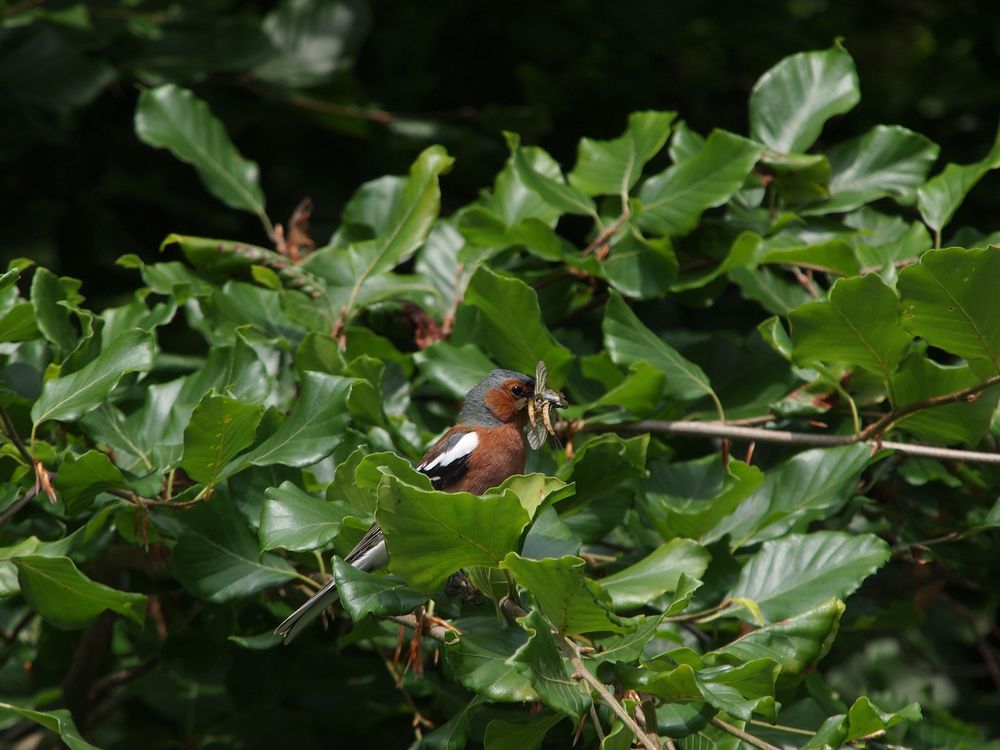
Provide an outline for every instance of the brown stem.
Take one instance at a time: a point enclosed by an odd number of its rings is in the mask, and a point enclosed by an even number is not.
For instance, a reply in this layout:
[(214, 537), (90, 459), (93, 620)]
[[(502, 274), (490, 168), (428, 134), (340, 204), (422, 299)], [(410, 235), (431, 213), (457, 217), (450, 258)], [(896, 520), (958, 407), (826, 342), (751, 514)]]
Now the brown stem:
[(586, 257), (597, 250), (609, 240), (629, 219), (631, 215), (631, 211), (626, 206), (622, 213), (609, 225), (598, 234), (595, 238), (582, 252), (582, 256)]
[(885, 433), (891, 424), (914, 412), (943, 405), (971, 400), (972, 397), (992, 386), (1000, 383), (1000, 375), (996, 375), (978, 384), (953, 392), (932, 397), (914, 402), (895, 409), (878, 420), (857, 433), (859, 441)]
[(3, 432), (14, 445), (25, 462), (30, 466), (34, 465), (35, 460), (18, 434), (12, 420), (4, 407), (0, 404), (0, 420), (3, 426)]
[(901, 419), (915, 412), (947, 404), (965, 401), (994, 385), (1000, 384), (1000, 374), (975, 385), (953, 392), (917, 401), (895, 409), (860, 431), (847, 435), (837, 435), (806, 433), (750, 427), (723, 421), (706, 422), (655, 420), (644, 420), (614, 424), (583, 424), (578, 431), (597, 433), (608, 432), (659, 432), (799, 445), (832, 447), (864, 442), (876, 449), (885, 448), (905, 454), (948, 460), (1000, 464), (1000, 453), (989, 453), (887, 441), (882, 441), (879, 437)]
[(717, 727), (748, 744), (761, 750), (779, 750), (781, 749), (748, 733), (722, 720), (717, 717), (713, 717), (710, 722)]
[(40, 488), (37, 484), (27, 490), (23, 496), (4, 511), (0, 516), (0, 528), (4, 525), (37, 495)]
[[(458, 632), (455, 628), (439, 623), (429, 623), (426, 618), (421, 630), (422, 634), (426, 635), (442, 643), (446, 642), (445, 636), (449, 632)], [(415, 631), (419, 628), (418, 618), (412, 614), (391, 616), (385, 618), (407, 627)]]
[[(575, 643), (555, 630), (553, 635), (557, 644), (570, 661), (574, 669), (574, 677), (584, 682), (596, 692), (607, 706), (617, 715), (636, 738), (648, 750), (661, 750), (640, 727), (603, 683), (588, 670), (583, 662), (579, 648)], [(529, 613), (511, 599), (506, 597), (500, 601), (500, 608), (510, 617), (515, 619), (525, 616)]]

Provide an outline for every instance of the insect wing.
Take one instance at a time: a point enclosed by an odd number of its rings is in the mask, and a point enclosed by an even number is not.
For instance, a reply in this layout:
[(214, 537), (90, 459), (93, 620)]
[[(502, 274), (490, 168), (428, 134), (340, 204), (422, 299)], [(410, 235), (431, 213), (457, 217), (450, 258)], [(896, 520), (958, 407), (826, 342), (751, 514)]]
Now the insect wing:
[(546, 388), (547, 372), (547, 367), (544, 362), (544, 361), (539, 360), (536, 366), (535, 385), (535, 392), (536, 394), (544, 392)]
[(527, 434), (528, 442), (532, 449), (538, 450), (545, 442), (548, 435), (546, 427), (542, 419), (537, 419), (536, 423), (527, 425)]

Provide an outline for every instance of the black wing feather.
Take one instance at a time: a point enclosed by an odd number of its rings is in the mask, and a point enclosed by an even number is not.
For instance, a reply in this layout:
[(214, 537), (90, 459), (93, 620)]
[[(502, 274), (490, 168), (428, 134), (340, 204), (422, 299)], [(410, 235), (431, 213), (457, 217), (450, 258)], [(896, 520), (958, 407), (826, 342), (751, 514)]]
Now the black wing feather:
[(433, 488), (437, 490), (446, 489), (461, 479), (468, 471), (469, 454), (458, 457), (447, 464), (434, 466), (429, 469), (419, 468), (433, 462), (435, 458), (454, 447), (463, 437), (474, 429), (454, 429), (441, 438), (425, 455), (418, 466), (418, 470), (430, 478)]

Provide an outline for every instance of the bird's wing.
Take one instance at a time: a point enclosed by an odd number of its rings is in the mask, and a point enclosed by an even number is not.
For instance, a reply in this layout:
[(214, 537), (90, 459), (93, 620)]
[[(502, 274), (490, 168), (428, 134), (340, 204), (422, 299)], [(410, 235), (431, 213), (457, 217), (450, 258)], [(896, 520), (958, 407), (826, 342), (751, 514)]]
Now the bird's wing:
[(416, 468), (430, 478), (434, 489), (446, 489), (464, 476), (469, 469), (469, 459), (479, 443), (479, 437), (474, 428), (463, 425), (458, 425), (442, 436), (426, 454)]

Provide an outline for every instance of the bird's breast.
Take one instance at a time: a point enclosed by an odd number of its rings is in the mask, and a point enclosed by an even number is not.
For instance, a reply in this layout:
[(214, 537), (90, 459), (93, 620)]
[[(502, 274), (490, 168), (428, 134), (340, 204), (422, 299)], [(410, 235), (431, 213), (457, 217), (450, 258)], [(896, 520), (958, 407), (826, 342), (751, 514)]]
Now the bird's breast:
[(466, 491), (475, 494), (481, 494), (490, 488), (498, 485), (512, 475), (523, 473), (526, 465), (526, 446), (523, 432), (517, 424), (509, 424), (502, 427), (486, 429), (477, 429), (479, 443), (474, 453), (470, 458), (468, 471), (455, 486), (447, 488), (452, 491)]

